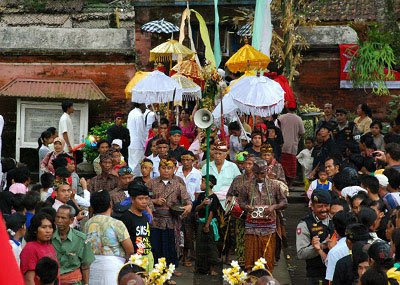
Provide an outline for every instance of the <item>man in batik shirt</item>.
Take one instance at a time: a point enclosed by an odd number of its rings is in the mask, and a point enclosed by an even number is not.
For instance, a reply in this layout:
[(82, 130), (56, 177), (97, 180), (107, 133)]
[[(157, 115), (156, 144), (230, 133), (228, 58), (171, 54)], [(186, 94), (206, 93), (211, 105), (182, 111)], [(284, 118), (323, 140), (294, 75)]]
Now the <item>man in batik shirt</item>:
[(255, 176), (251, 184), (247, 187), (245, 191), (240, 192), (239, 197), (239, 204), (241, 208), (247, 211), (247, 215), (245, 225), (245, 266), (246, 270), (250, 270), (254, 264), (260, 257), (264, 257), (267, 261), (267, 266), (268, 270), (272, 271), (274, 267), (276, 240), (276, 210), (283, 210), (287, 205), (287, 200), (278, 183), (272, 180), (267, 177), (268, 171), (268, 165), (264, 160), (256, 158), (253, 168)]
[[(160, 176), (151, 180), (146, 184), (151, 194), (151, 199), (154, 206), (153, 217), (153, 223), (151, 227), (151, 233), (150, 237), (154, 259), (157, 260), (162, 257), (166, 258), (167, 264), (171, 263), (178, 267), (179, 262), (177, 250), (181, 225), (178, 213), (170, 210), (175, 209), (177, 205), (181, 205), (180, 209), (184, 212), (180, 215), (183, 219), (191, 212), (192, 206), (192, 202), (184, 184), (173, 178), (175, 166), (173, 160), (169, 157), (161, 159), (159, 167)], [(174, 275), (179, 276), (183, 274), (175, 270)]]

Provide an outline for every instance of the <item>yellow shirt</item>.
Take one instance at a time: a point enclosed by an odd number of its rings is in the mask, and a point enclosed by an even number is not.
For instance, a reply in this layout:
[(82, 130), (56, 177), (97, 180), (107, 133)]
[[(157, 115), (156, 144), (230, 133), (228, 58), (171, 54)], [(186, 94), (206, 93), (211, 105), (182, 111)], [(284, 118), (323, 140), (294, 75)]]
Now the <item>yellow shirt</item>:
[(361, 134), (364, 134), (370, 132), (370, 126), (372, 122), (372, 119), (368, 116), (361, 120), (361, 118), (360, 117), (356, 117), (354, 121), (354, 122), (357, 126), (358, 130)]

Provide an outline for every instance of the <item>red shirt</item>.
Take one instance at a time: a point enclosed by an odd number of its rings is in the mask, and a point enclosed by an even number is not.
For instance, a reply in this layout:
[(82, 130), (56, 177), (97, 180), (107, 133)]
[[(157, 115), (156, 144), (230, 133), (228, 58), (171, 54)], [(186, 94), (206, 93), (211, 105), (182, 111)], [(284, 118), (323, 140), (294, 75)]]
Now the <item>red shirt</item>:
[[(29, 271), (34, 271), (37, 263), (43, 257), (47, 257), (51, 258), (59, 263), (56, 252), (54, 248), (51, 243), (41, 243), (36, 241), (32, 241), (27, 243), (23, 249), (20, 255), (20, 268), (23, 275)], [(40, 284), (40, 282), (35, 274), (35, 284)]]

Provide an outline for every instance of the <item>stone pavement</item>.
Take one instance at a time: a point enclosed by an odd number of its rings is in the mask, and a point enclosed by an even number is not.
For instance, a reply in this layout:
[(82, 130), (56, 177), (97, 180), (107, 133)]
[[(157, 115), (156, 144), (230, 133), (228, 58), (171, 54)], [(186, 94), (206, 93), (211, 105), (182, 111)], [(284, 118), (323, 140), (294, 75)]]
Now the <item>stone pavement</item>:
[[(304, 196), (304, 191), (302, 187), (298, 186), (291, 191), (288, 199), (289, 203), (288, 207), (285, 211), (287, 237), (288, 241), (288, 248), (281, 253), (281, 259), (275, 267), (273, 274), (275, 278), (279, 281), (281, 285), (301, 284), (305, 282), (305, 262), (296, 258), (296, 245), (295, 241), (296, 237), (296, 228), (299, 220), (305, 216), (308, 210), (306, 204)], [(177, 283), (177, 285), (218, 285), (225, 284), (222, 279), (222, 268), (220, 268), (221, 276), (215, 276), (195, 274), (188, 268), (180, 266), (179, 271), (183, 272), (183, 276), (178, 278), (173, 278)]]
[[(183, 272), (183, 276), (178, 278), (173, 278), (177, 283), (177, 285), (205, 285), (203, 284), (211, 285), (215, 285), (228, 284), (223, 282), (222, 277), (222, 267), (220, 271), (221, 275), (216, 277), (208, 275), (195, 274), (188, 268), (180, 266), (179, 271)], [(273, 274), (275, 278), (279, 281), (281, 285), (292, 285), (287, 267), (286, 260), (282, 252), (281, 259), (275, 267)]]

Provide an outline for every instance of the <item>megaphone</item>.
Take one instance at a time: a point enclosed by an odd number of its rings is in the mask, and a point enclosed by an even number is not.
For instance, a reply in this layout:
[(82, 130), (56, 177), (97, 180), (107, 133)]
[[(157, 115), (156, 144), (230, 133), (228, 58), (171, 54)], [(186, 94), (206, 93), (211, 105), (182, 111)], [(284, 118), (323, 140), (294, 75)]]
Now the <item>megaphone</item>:
[(213, 124), (213, 116), (211, 112), (206, 109), (199, 109), (194, 115), (194, 122), (196, 126), (202, 129), (205, 129), (209, 127)]

